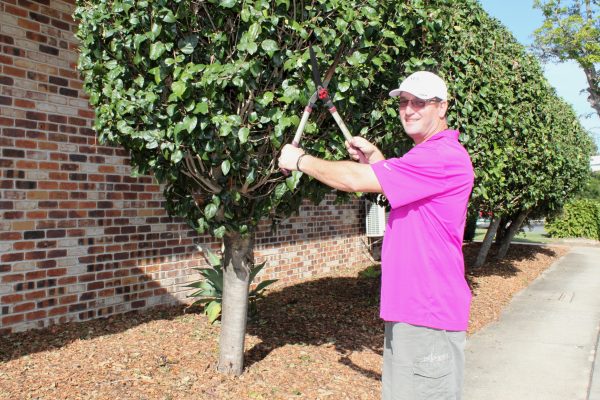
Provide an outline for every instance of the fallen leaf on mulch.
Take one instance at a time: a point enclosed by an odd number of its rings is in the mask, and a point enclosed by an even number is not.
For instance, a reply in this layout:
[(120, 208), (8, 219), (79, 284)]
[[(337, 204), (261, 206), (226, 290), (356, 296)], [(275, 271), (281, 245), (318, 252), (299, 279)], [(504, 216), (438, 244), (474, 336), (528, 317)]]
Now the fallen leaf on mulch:
[[(246, 339), (246, 372), (239, 378), (226, 377), (216, 373), (219, 326), (210, 325), (201, 312), (181, 306), (161, 308), (82, 323), (51, 327), (43, 330), (14, 334), (0, 338), (0, 399), (110, 399), (184, 399), (379, 399), (383, 325), (378, 316), (379, 281), (368, 274), (358, 274), (366, 268), (354, 268), (330, 273), (272, 289), (259, 305), (259, 319), (249, 324)], [(467, 277), (474, 294), (470, 327), (470, 334), (495, 319), (514, 294), (526, 286), (557, 259), (568, 252), (568, 248), (513, 245), (506, 261), (496, 262), (492, 251), (488, 264), (478, 269), (468, 269)], [(467, 265), (472, 264), (479, 245), (473, 242), (464, 248)]]

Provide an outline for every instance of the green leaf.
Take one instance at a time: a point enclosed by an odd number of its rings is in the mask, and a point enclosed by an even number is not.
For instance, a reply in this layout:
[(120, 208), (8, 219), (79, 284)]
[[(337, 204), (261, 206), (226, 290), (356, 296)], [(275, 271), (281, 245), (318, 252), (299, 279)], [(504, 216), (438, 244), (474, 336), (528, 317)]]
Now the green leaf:
[(249, 39), (253, 41), (257, 39), (260, 34), (262, 30), (260, 23), (256, 22), (252, 24), (248, 30)]
[(278, 50), (279, 50), (279, 48), (278, 43), (271, 39), (266, 39), (268, 40), (264, 40), (261, 44), (262, 49), (268, 52), (274, 52)]
[(224, 8), (231, 8), (237, 4), (237, 0), (220, 0), (220, 1), (219, 5)]
[(246, 50), (250, 55), (255, 54), (258, 49), (258, 45), (253, 41), (252, 42), (248, 42), (246, 45)]
[(195, 114), (199, 114), (197, 113), (204, 114), (204, 115), (208, 113), (208, 103), (203, 101), (204, 102), (197, 103), (193, 112)]
[(249, 128), (243, 127), (245, 128), (241, 128), (238, 132), (238, 137), (241, 143), (243, 144), (247, 142), (250, 131)]
[(280, 200), (287, 191), (288, 193), (288, 188), (286, 183), (285, 182), (281, 182), (283, 183), (278, 184), (275, 189), (275, 198), (278, 200)]
[(224, 160), (221, 164), (221, 169), (224, 175), (226, 175), (229, 173), (231, 166), (231, 164), (229, 160)]
[(187, 88), (187, 86), (185, 82), (181, 81), (175, 81), (171, 86), (172, 93), (179, 98), (181, 98)]
[(266, 280), (262, 281), (258, 284), (256, 288), (249, 293), (249, 296), (255, 296), (261, 293), (265, 288), (274, 283), (278, 281), (277, 279), (269, 279), (271, 280)]
[(199, 245), (198, 247), (202, 252), (205, 258), (209, 264), (213, 267), (217, 267), (221, 265), (221, 258), (214, 253), (209, 247)]
[(168, 10), (167, 14), (163, 17), (163, 21), (168, 23), (172, 23), (176, 22), (177, 19), (174, 13), (170, 10)]
[(188, 116), (186, 116), (183, 121), (184, 127), (189, 133), (192, 133), (195, 128), (196, 128), (197, 124), (197, 117), (193, 116), (192, 117)]
[(346, 82), (348, 81), (344, 82), (340, 82), (338, 85), (338, 91), (342, 93), (346, 92), (350, 87), (350, 82)]
[(226, 228), (225, 226), (221, 226), (213, 230), (213, 234), (215, 238), (220, 239), (222, 239), (224, 236), (226, 232)]
[(183, 157), (183, 153), (181, 150), (177, 149), (171, 156), (171, 162), (175, 164), (179, 163), (182, 159)]
[(221, 303), (218, 301), (213, 301), (208, 304), (204, 311), (207, 316), (210, 323), (212, 324), (218, 319), (221, 314)]
[(211, 203), (209, 203), (204, 209), (204, 213), (205, 217), (207, 220), (211, 220), (216, 214), (218, 210), (218, 208), (215, 204)]
[(149, 56), (151, 60), (156, 60), (164, 53), (166, 48), (165, 47), (164, 43), (163, 43), (159, 41), (159, 42), (152, 43), (150, 47), (150, 52)]
[(266, 264), (266, 261), (259, 264), (253, 266), (250, 270), (250, 274), (249, 281), (252, 282), (259, 272), (263, 269)]
[(199, 40), (197, 35), (188, 35), (178, 41), (178, 46), (184, 54), (192, 54), (197, 45)]
[(353, 24), (354, 27), (357, 33), (361, 35), (364, 35), (365, 31), (364, 30), (364, 24), (360, 21), (355, 21)]
[(273, 92), (267, 91), (262, 96), (258, 101), (261, 105), (266, 106), (272, 102), (274, 98), (274, 96)]
[(347, 60), (350, 65), (355, 66), (363, 64), (366, 60), (367, 58), (367, 54), (361, 53), (359, 51), (355, 51)]

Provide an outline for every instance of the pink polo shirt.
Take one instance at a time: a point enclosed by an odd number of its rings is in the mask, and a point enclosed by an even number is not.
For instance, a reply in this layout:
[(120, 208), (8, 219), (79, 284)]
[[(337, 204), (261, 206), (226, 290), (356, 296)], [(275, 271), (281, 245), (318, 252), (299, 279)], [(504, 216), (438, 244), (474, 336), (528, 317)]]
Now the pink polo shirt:
[(386, 228), (382, 250), (381, 318), (387, 321), (402, 322), (439, 329), (465, 331), (468, 325), (471, 292), (465, 279), (462, 243), (468, 202), (473, 185), (474, 175), (469, 155), (458, 140), (458, 131), (446, 130), (438, 133), (425, 142), (418, 144), (400, 158), (392, 158), (371, 165), (392, 208)]

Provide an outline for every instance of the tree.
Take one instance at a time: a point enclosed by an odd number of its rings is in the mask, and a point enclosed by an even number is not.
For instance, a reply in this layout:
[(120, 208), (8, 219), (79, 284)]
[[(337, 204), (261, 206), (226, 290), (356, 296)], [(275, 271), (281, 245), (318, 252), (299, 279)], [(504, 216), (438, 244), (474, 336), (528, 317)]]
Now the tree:
[(577, 198), (582, 199), (589, 199), (593, 200), (600, 201), (600, 172), (596, 171), (591, 174), (589, 179), (584, 188), (578, 195)]
[[(259, 222), (265, 218), (284, 217), (296, 211), (304, 198), (318, 202), (329, 189), (296, 171), (286, 177), (277, 170), (276, 159), (282, 144), (290, 142), (304, 106), (315, 88), (311, 78), (308, 46), (313, 45), (321, 65), (330, 65), (341, 47), (340, 63), (331, 84), (336, 104), (352, 131), (375, 141), (387, 157), (401, 155), (410, 148), (410, 141), (402, 132), (395, 105), (388, 93), (405, 75), (424, 68), (445, 77), (454, 96), (448, 121), (463, 132), (462, 140), (471, 154), (477, 175), (474, 202), (484, 210), (499, 216), (513, 210), (523, 179), (512, 160), (524, 157), (521, 145), (527, 129), (542, 131), (532, 105), (544, 90), (536, 83), (543, 78), (521, 55), (511, 36), (486, 15), (475, 0), (456, 2), (444, 0), (401, 2), (390, 0), (315, 0), (309, 3), (285, 0), (207, 0), (79, 0), (75, 15), (79, 22), (80, 55), (79, 68), (96, 114), (95, 129), (102, 142), (123, 147), (129, 153), (134, 174), (152, 173), (163, 186), (168, 213), (184, 218), (199, 234), (209, 234), (222, 240), (224, 279), (219, 371), (239, 375), (242, 371), (249, 273), (253, 265), (254, 233)], [(302, 146), (310, 153), (326, 159), (346, 158), (342, 136), (327, 113), (315, 113), (307, 125)]]
[[(368, 136), (380, 135), (379, 144), (386, 148), (391, 134), (381, 135), (383, 130), (399, 123), (384, 116), (396, 117), (394, 107), (387, 97), (388, 90), (396, 86), (403, 73), (397, 66), (439, 29), (439, 23), (426, 14), (422, 4), (372, 0), (321, 0), (312, 2), (213, 0), (202, 2), (187, 0), (79, 0), (75, 15), (80, 23), (78, 37), (81, 41), (79, 67), (96, 114), (95, 129), (102, 142), (123, 147), (128, 151), (135, 174), (152, 173), (165, 188), (166, 207), (171, 215), (183, 217), (200, 235), (206, 233), (223, 240), (224, 290), (218, 371), (239, 375), (242, 371), (247, 308), (249, 271), (254, 264), (253, 254), (255, 229), (262, 219), (289, 215), (298, 208), (304, 197), (319, 201), (329, 189), (295, 171), (287, 177), (278, 172), (276, 161), (280, 146), (291, 141), (303, 108), (315, 88), (311, 79), (308, 47), (312, 44), (322, 65), (330, 65), (339, 48), (345, 49), (331, 86), (335, 94), (334, 100), (353, 131)], [(307, 126), (303, 146), (311, 153), (327, 159), (346, 158), (343, 140), (330, 116), (316, 113)]]
[[(450, 91), (453, 95), (448, 122), (462, 131), (461, 140), (471, 155), (476, 177), (470, 206), (493, 217), (477, 259), (477, 265), (483, 265), (495, 235), (502, 236), (499, 256), (504, 256), (513, 237), (532, 210), (544, 203), (548, 209), (558, 208), (566, 198), (573, 195), (572, 187), (581, 186), (583, 177), (581, 173), (588, 167), (591, 140), (578, 121), (571, 107), (560, 101), (544, 77), (540, 65), (499, 21), (491, 17), (474, 1), (461, 2), (460, 6), (452, 2), (438, 1), (430, 3), (431, 8), (438, 8), (443, 16), (444, 38), (431, 52), (443, 76), (447, 77)], [(479, 36), (473, 32), (486, 32)]]
[(573, 60), (578, 63), (585, 73), (588, 84), (588, 100), (592, 108), (600, 115), (600, 77), (598, 67), (600, 63), (600, 2), (596, 0), (535, 0), (534, 7), (542, 11), (545, 19), (542, 26), (535, 31), (535, 41), (534, 48), (544, 60), (555, 60), (560, 61)]

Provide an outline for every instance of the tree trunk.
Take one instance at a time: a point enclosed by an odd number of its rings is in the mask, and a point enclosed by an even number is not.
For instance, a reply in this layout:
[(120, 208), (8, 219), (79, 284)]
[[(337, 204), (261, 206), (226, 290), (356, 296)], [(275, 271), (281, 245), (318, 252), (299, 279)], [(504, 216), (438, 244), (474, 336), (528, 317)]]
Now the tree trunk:
[(475, 267), (481, 267), (485, 262), (489, 251), (493, 241), (494, 237), (499, 226), (500, 225), (501, 217), (494, 217), (490, 223), (479, 252), (475, 263)]
[(250, 272), (253, 262), (254, 234), (244, 237), (235, 233), (224, 236), (224, 243), (223, 266), (224, 270), (220, 346), (220, 353), (218, 367), (218, 371), (226, 374), (240, 376), (243, 370), (244, 345), (246, 329)]
[(499, 246), (502, 241), (502, 240), (506, 233), (506, 226), (509, 220), (509, 216), (503, 216), (500, 220), (500, 221), (497, 231), (496, 229), (495, 242)]
[(588, 102), (600, 117), (600, 84), (597, 72), (593, 64), (583, 65), (581, 64), (587, 79), (589, 88), (588, 89), (589, 96), (588, 97)]
[(529, 210), (524, 210), (519, 213), (517, 217), (511, 224), (503, 239), (500, 247), (498, 251), (497, 258), (498, 260), (504, 259), (510, 246), (511, 241), (520, 228), (523, 222), (529, 213)]

